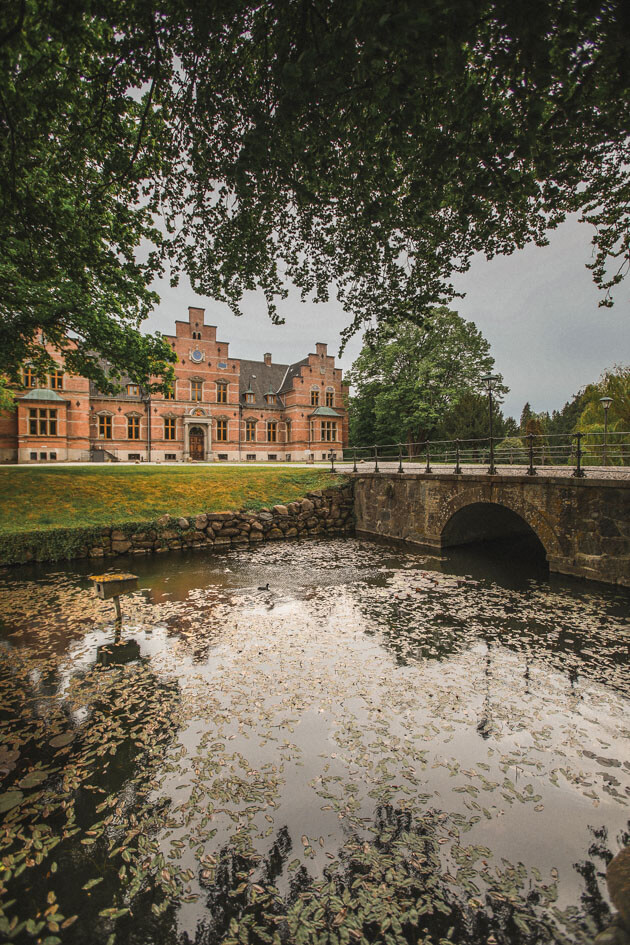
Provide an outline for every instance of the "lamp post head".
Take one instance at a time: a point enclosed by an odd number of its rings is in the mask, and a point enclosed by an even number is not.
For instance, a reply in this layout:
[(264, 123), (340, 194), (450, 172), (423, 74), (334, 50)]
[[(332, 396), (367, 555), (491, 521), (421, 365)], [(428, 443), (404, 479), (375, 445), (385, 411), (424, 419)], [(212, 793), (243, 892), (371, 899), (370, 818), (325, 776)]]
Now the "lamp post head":
[(607, 396), (603, 396), (605, 397), (600, 398), (600, 402), (606, 412), (609, 409), (610, 405), (613, 401), (613, 398)]
[(485, 383), (489, 391), (492, 389), (492, 385), (499, 380), (499, 376), (491, 374), (486, 374), (481, 377), (481, 381)]

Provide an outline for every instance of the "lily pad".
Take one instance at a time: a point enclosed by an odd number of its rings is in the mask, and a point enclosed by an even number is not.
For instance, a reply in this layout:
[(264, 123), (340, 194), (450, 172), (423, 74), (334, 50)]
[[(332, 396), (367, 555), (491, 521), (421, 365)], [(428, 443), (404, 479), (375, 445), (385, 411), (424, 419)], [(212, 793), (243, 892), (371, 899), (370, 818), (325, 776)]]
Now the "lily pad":
[(75, 736), (75, 732), (67, 732), (59, 735), (53, 738), (49, 743), (51, 747), (55, 748), (59, 748), (64, 747), (74, 740)]
[(25, 777), (20, 780), (19, 785), (22, 788), (31, 788), (36, 786), (45, 781), (48, 776), (47, 772), (40, 770), (34, 770), (26, 775)]
[(22, 800), (24, 796), (21, 790), (12, 790), (0, 795), (0, 813), (6, 812), (17, 806)]

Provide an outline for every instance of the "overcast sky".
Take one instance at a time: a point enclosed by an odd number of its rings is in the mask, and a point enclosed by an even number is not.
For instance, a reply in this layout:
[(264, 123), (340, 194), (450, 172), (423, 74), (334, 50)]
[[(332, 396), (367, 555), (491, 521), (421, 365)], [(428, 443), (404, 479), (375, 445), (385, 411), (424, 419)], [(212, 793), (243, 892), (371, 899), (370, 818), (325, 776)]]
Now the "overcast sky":
[[(571, 219), (551, 235), (549, 247), (540, 248), (529, 246), (511, 256), (487, 261), (482, 257), (474, 260), (470, 270), (458, 280), (456, 287), (467, 295), (451, 305), (465, 318), (473, 321), (491, 344), (496, 370), (501, 372), (510, 389), (503, 411), (518, 418), (524, 403), (528, 400), (535, 411), (558, 409), (582, 387), (615, 363), (630, 363), (629, 282), (621, 284), (613, 309), (598, 309), (599, 295), (585, 266), (591, 255), (591, 228)], [(144, 328), (173, 334), (175, 318), (186, 319), (189, 304), (206, 308), (206, 323), (217, 325), (219, 339), (230, 343), (230, 353), (235, 357), (262, 359), (263, 352), (270, 351), (277, 362), (287, 363), (304, 357), (318, 341), (328, 342), (330, 353), (338, 354), (340, 330), (348, 320), (338, 304), (302, 304), (296, 294), (280, 306), (287, 323), (275, 327), (267, 317), (263, 297), (252, 293), (244, 300), (244, 315), (236, 319), (225, 305), (194, 295), (187, 282), (172, 290), (166, 279), (156, 286), (163, 300)], [(339, 364), (347, 370), (361, 348), (360, 336), (352, 339)]]

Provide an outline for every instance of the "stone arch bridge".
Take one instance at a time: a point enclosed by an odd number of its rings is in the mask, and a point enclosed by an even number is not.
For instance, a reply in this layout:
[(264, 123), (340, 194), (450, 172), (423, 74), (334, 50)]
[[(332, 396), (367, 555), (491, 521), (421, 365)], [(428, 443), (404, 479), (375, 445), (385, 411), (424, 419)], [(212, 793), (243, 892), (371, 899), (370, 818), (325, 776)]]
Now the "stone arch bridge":
[(533, 531), (544, 548), (551, 571), (630, 586), (630, 480), (513, 475), (455, 474), (360, 473), (354, 476), (356, 533), (368, 537), (377, 536), (411, 543), (423, 549), (439, 552), (450, 546)]

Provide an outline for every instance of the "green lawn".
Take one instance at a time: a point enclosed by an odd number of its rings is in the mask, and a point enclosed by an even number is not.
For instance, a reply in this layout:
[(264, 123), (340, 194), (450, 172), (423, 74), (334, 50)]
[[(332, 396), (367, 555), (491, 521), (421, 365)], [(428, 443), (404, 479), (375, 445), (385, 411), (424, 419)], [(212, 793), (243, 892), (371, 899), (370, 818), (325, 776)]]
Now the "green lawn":
[(118, 524), (153, 520), (166, 512), (174, 516), (190, 515), (205, 511), (226, 511), (244, 508), (255, 509), (304, 497), (307, 492), (339, 483), (344, 477), (333, 475), (324, 469), (257, 467), (248, 468), (212, 467), (108, 467), (14, 467), (0, 470), (0, 535), (11, 535), (42, 530)]

